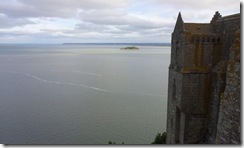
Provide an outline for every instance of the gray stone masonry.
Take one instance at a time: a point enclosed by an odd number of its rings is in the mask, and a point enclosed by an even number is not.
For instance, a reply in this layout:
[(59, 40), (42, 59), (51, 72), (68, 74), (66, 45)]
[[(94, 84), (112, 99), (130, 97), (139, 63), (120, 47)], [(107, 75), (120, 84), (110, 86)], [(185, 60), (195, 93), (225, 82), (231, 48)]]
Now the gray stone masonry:
[(169, 68), (168, 95), (167, 130), (167, 144), (198, 144), (202, 143), (219, 144), (240, 144), (240, 130), (241, 126), (240, 121), (240, 14), (236, 14), (222, 17), (217, 11), (210, 23), (184, 23), (181, 14), (179, 13), (175, 27), (172, 34), (171, 61)]

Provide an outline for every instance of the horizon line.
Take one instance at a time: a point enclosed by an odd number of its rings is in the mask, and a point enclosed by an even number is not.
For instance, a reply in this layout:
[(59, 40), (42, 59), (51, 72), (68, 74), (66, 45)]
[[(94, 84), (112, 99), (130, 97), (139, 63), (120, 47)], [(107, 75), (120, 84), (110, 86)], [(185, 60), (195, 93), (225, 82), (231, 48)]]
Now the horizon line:
[(17, 43), (19, 42), (12, 43), (8, 42), (10, 43), (0, 43), (1, 44), (57, 44), (55, 45), (59, 44), (63, 45), (61, 44), (171, 44), (170, 42), (166, 42), (162, 43), (157, 42), (153, 43), (155, 42), (139, 42), (141, 43), (137, 42), (103, 42), (105, 43), (99, 42), (90, 42), (82, 43), (76, 42), (72, 42), (56, 43), (36, 43), (38, 42), (33, 43), (29, 42), (23, 43)]

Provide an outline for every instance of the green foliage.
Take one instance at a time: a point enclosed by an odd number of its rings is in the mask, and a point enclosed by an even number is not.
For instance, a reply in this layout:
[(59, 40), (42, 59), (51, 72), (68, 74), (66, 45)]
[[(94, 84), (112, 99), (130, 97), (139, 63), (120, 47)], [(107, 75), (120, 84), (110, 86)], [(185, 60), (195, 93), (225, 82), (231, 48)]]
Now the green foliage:
[(115, 142), (109, 141), (108, 144), (117, 144)]
[[(166, 144), (167, 133), (165, 132), (161, 133), (163, 134), (157, 133), (157, 134), (155, 138), (155, 140), (150, 144)], [(108, 144), (116, 144), (116, 142), (109, 141)], [(124, 144), (124, 142), (121, 143)]]
[(165, 132), (161, 134), (159, 132), (156, 136), (154, 142), (150, 143), (153, 144), (166, 144), (167, 133)]
[[(108, 144), (116, 144), (116, 142), (109, 141)], [(124, 142), (121, 143), (124, 144)]]

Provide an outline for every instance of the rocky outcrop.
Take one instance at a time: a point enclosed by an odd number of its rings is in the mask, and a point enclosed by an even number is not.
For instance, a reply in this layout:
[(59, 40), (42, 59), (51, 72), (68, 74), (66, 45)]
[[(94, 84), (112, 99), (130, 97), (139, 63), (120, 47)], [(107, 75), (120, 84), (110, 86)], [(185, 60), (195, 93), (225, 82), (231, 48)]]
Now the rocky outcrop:
[(134, 46), (133, 47), (129, 47), (121, 48), (121, 50), (139, 50), (139, 48)]

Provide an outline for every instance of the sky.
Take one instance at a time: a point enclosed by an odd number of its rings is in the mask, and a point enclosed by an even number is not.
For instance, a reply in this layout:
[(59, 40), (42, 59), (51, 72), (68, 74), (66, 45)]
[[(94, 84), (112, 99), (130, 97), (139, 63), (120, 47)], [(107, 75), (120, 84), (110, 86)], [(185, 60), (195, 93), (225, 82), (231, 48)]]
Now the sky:
[(240, 13), (240, 1), (236, 0), (149, 0), (0, 0), (0, 43), (169, 43), (171, 39), (171, 35), (179, 12), (181, 13), (184, 22), (209, 23), (216, 11), (219, 11), (222, 16)]

